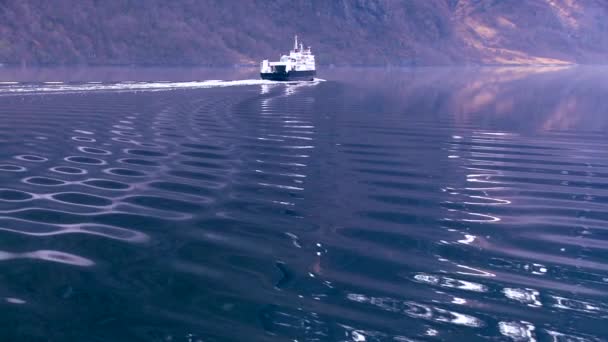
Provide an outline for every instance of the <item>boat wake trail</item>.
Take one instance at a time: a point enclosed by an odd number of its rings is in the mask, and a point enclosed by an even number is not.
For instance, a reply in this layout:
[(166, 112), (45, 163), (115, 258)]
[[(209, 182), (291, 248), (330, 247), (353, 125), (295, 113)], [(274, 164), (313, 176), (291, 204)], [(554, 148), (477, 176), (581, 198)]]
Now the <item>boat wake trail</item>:
[(199, 81), (177, 82), (160, 81), (154, 82), (131, 82), (109, 83), (94, 82), (80, 83), (47, 82), (43, 83), (30, 83), (6, 82), (0, 85), (0, 95), (25, 94), (50, 93), (74, 93), (98, 91), (159, 91), (185, 89), (198, 89), (243, 86), (267, 85), (278, 84), (297, 84), (301, 83), (312, 84), (317, 84), (324, 81), (323, 79), (315, 79), (314, 81), (284, 82), (256, 79), (247, 79), (243, 80), (209, 80)]

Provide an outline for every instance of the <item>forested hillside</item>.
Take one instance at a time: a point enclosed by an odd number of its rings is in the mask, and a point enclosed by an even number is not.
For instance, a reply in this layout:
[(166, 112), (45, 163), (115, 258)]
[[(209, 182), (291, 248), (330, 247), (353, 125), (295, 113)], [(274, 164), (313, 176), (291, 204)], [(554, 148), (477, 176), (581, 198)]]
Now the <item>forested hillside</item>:
[(312, 45), (320, 64), (354, 65), (515, 64), (546, 63), (608, 63), (608, 1), (602, 0), (170, 0), (16, 0), (0, 2), (0, 63), (38, 65), (79, 64), (112, 65), (136, 64), (141, 65), (220, 65), (253, 64), (265, 57), (276, 57), (290, 48), (293, 34), (299, 34), (307, 45)]

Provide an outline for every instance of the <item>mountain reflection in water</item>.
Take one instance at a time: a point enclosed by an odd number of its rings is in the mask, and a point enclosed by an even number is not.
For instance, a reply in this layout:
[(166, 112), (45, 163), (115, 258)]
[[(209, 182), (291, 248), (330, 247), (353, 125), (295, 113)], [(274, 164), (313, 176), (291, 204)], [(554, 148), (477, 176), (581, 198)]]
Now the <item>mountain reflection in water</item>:
[[(68, 69), (34, 71), (0, 70), (0, 76), (9, 83), (0, 86), (0, 266), (4, 279), (0, 294), (5, 303), (0, 339), (31, 341), (420, 341), (424, 340), (601, 341), (607, 337), (604, 321), (608, 316), (608, 237), (605, 226), (608, 219), (607, 68), (521, 68), (325, 69), (318, 73), (322, 80), (312, 83), (257, 83), (256, 70), (182, 70), (169, 80), (172, 70), (92, 69), (70, 73)], [(70, 82), (69, 92), (54, 91), (55, 83), (38, 84), (34, 80)], [(136, 88), (119, 86), (127, 81), (145, 81)], [(230, 83), (187, 82), (227, 78)], [(101, 82), (99, 86), (79, 87), (78, 82)]]

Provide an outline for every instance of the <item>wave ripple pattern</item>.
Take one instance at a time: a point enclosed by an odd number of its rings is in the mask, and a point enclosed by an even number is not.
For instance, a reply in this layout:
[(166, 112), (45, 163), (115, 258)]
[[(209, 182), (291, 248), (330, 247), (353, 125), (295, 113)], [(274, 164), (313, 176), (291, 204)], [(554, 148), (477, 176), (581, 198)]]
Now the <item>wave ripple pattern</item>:
[(604, 321), (608, 318), (608, 235), (608, 173), (606, 129), (605, 71), (491, 69), (478, 72), (443, 70), (334, 72), (329, 81), (281, 83), (252, 80), (126, 84), (116, 85), (6, 84), (0, 91), (0, 295), (3, 305), (0, 340), (53, 341), (604, 341), (607, 335)]

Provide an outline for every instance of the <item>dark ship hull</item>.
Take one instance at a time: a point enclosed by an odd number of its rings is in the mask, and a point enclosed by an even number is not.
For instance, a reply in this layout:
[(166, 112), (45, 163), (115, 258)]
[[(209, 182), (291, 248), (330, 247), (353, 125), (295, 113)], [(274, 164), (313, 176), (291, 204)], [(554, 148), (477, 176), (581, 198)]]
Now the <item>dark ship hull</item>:
[(261, 78), (265, 80), (282, 81), (310, 81), (314, 80), (314, 76), (316, 75), (316, 70), (308, 70), (306, 71), (298, 71), (280, 72), (260, 73)]

